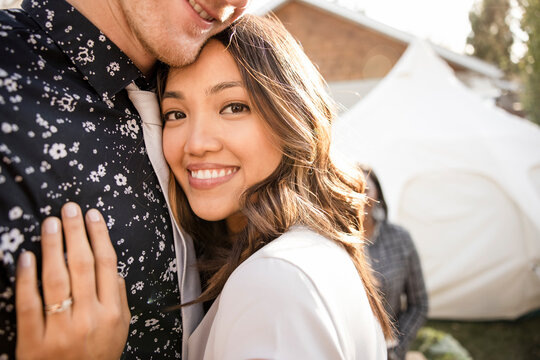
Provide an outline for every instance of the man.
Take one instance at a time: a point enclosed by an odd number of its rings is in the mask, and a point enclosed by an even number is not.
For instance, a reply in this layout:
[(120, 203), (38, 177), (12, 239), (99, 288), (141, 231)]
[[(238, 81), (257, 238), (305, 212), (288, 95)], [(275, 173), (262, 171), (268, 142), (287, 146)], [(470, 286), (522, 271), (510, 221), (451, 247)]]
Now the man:
[(388, 360), (404, 360), (409, 347), (421, 326), (425, 323), (428, 311), (428, 299), (420, 259), (413, 241), (408, 231), (401, 227), (392, 223), (387, 219), (388, 209), (381, 185), (374, 171), (368, 168), (363, 168), (367, 186), (366, 193), (369, 200), (364, 220), (365, 235), (369, 241), (368, 254), (383, 297), (386, 310), (395, 322), (397, 339), (396, 343), (388, 344)]
[[(166, 307), (187, 301), (184, 289), (196, 287), (193, 276), (186, 276), (189, 242), (184, 240), (173, 227), (161, 189), (147, 155), (138, 112), (129, 99), (125, 88), (129, 85), (144, 89), (152, 88), (152, 73), (157, 59), (178, 67), (193, 61), (207, 38), (222, 29), (241, 15), (249, 0), (28, 0), (24, 0), (21, 10), (9, 10), (0, 12), (0, 187), (0, 359), (14, 359), (16, 334), (13, 285), (16, 259), (23, 249), (39, 253), (39, 224), (46, 216), (58, 214), (62, 204), (75, 200), (84, 210), (95, 207), (103, 213), (117, 252), (119, 272), (125, 277), (132, 319), (124, 358), (180, 358), (187, 338), (198, 316), (189, 310), (165, 311)], [(182, 324), (182, 315), (189, 320), (189, 325)], [(56, 308), (59, 304), (46, 304)], [(173, 243), (173, 231), (177, 241)]]

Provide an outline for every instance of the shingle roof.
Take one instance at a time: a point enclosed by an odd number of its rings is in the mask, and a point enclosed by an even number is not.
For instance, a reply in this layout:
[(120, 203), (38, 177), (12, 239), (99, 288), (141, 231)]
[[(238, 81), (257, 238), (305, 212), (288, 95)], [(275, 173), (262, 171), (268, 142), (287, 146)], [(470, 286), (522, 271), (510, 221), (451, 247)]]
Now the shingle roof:
[[(325, 0), (294, 0), (317, 7), (330, 13), (348, 20), (402, 42), (409, 44), (413, 42), (417, 37), (404, 31), (399, 30), (370, 18), (360, 12), (354, 12), (335, 3)], [(491, 78), (502, 78), (504, 74), (500, 69), (493, 65), (474, 57), (457, 53), (432, 43), (432, 45), (437, 54), (447, 61), (475, 72)], [(292, 0), (268, 0), (263, 2), (253, 3), (249, 12), (258, 15), (264, 15), (272, 11), (276, 11), (279, 7)]]

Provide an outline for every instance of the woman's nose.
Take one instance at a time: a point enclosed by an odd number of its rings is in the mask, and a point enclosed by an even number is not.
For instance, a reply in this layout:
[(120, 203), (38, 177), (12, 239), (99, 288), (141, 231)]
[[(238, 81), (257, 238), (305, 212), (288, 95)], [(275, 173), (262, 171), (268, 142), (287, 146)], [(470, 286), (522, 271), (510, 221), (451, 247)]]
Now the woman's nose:
[(207, 122), (193, 124), (190, 128), (184, 147), (185, 152), (193, 156), (203, 156), (209, 152), (216, 152), (222, 150), (222, 142), (218, 133), (218, 129)]

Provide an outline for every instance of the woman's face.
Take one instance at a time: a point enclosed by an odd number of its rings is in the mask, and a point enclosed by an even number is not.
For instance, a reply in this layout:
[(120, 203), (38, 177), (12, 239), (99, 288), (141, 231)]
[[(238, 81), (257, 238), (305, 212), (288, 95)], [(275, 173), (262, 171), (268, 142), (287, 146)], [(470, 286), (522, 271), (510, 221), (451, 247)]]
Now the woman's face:
[(201, 218), (210, 221), (238, 218), (235, 214), (240, 210), (239, 200), (242, 193), (249, 187), (266, 178), (277, 168), (282, 156), (278, 142), (264, 120), (252, 110), (252, 105), (235, 61), (222, 44), (212, 39), (203, 49), (198, 59), (191, 65), (170, 70), (162, 100), (162, 111), (164, 115), (163, 146), (164, 155), (176, 178), (186, 195), (190, 205), (195, 214)]

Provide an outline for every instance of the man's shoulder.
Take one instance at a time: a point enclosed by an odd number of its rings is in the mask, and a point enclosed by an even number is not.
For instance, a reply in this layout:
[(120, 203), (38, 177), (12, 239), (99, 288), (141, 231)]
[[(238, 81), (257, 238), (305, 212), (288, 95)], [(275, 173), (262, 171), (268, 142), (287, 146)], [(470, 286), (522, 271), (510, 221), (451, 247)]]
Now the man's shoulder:
[(392, 222), (386, 221), (383, 226), (386, 232), (391, 233), (397, 236), (410, 238), (410, 235), (409, 231), (402, 226)]
[(381, 229), (383, 233), (384, 241), (388, 243), (388, 246), (397, 247), (402, 248), (402, 251), (409, 253), (412, 249), (415, 249), (415, 245), (410, 233), (407, 229), (400, 225), (386, 221)]
[[(8, 64), (16, 65), (19, 64), (18, 68), (22, 67), (24, 61), (29, 61), (28, 54), (35, 52), (39, 52), (46, 40), (47, 36), (25, 11), (21, 9), (10, 9), (8, 10), (0, 10), (0, 40), (2, 43), (0, 50), (0, 62), (4, 67)], [(4, 68), (8, 72), (9, 70)]]
[(5, 10), (0, 10), (0, 36), (6, 37), (9, 32), (14, 31), (33, 31), (38, 25), (29, 17), (28, 13), (21, 9), (7, 9)]

